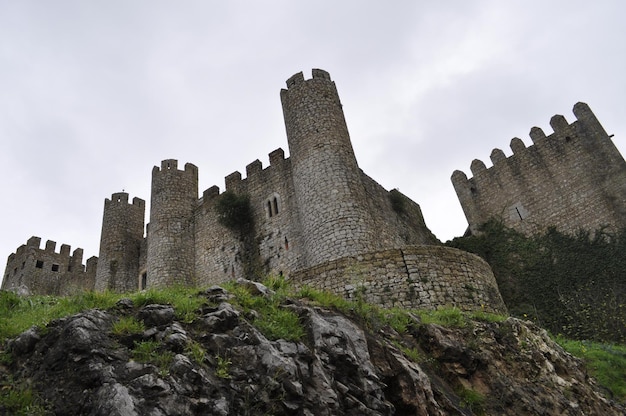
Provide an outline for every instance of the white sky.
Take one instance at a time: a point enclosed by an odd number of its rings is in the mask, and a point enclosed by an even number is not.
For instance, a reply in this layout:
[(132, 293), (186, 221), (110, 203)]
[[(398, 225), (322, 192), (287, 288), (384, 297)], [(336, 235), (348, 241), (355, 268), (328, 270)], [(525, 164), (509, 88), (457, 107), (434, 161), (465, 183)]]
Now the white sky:
[(170, 157), (199, 166), (200, 192), (214, 184), (224, 188), (224, 176), (238, 169), (245, 176), (245, 165), (258, 158), (267, 166), (269, 152), (281, 146), (288, 153), (279, 94), (287, 78), (302, 70), (309, 79), (312, 67), (326, 69), (337, 85), (360, 168), (388, 189), (397, 188), (421, 205), (427, 225), (443, 242), (463, 233), (467, 224), (449, 178), (456, 168), (470, 175), (470, 162), (477, 157), (488, 165), (492, 148), (502, 148), (510, 156), (509, 140), (517, 136), (530, 146), (529, 129), (537, 125), (550, 135), (549, 119), (559, 113), (573, 122), (572, 106), (578, 101), (587, 102), (623, 154), (626, 147), (625, 95), (626, 91), (626, 3), (619, 0), (401, 1), (171, 1), (150, 0), (66, 1), (0, 0), (0, 164), (5, 167), (0, 182), (4, 198), (0, 206), (0, 256), (7, 256), (33, 235), (58, 242), (85, 249), (85, 258), (97, 255), (104, 199), (121, 190), (150, 202), (151, 167)]

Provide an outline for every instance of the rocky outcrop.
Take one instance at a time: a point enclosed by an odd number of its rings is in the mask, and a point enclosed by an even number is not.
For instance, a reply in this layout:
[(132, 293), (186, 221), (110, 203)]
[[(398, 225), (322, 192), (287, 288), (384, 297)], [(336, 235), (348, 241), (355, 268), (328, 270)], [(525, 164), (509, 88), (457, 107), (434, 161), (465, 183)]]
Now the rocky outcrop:
[[(251, 323), (257, 313), (251, 309), (245, 313), (232, 302), (228, 292), (218, 287), (202, 292), (207, 301), (191, 322), (178, 321), (174, 308), (167, 305), (134, 306), (130, 300), (122, 300), (111, 310), (91, 310), (52, 322), (44, 329), (32, 328), (9, 342), (6, 347), (13, 359), (2, 375), (30, 384), (46, 408), (58, 415), (126, 416), (141, 415), (412, 415), (621, 415), (625, 410), (604, 398), (587, 374), (581, 362), (566, 353), (539, 328), (530, 323), (511, 318), (499, 323), (472, 321), (462, 328), (448, 328), (433, 324), (423, 324), (416, 316), (406, 332), (401, 334), (384, 325), (365, 325), (359, 316), (350, 316), (302, 301), (285, 301), (282, 306), (297, 313), (307, 333), (302, 341), (269, 340)], [(114, 323), (130, 315), (144, 323), (144, 329), (137, 333), (121, 333), (112, 330)], [(272, 296), (268, 289), (257, 284), (248, 286), (255, 296)], [(138, 354), (138, 346), (142, 344), (156, 348), (146, 356)]]

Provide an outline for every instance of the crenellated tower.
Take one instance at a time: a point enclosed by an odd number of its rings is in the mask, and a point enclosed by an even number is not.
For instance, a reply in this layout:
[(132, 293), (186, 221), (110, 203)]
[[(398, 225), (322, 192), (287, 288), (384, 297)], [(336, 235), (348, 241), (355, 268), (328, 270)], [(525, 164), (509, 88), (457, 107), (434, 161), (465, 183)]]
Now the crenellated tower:
[(152, 171), (152, 177), (150, 219), (147, 235), (147, 279), (146, 283), (148, 287), (159, 287), (170, 286), (178, 284), (189, 285), (193, 284), (195, 253), (194, 228), (194, 210), (198, 202), (198, 171), (195, 165), (187, 163), (182, 171), (177, 168), (177, 160), (170, 159), (162, 161), (160, 168), (155, 166)]
[(99, 291), (110, 290), (118, 292), (130, 291), (138, 289), (140, 248), (144, 235), (145, 213), (145, 201), (136, 197), (129, 204), (129, 194), (124, 192), (112, 194), (111, 199), (105, 199), (98, 265), (96, 272), (95, 289)]
[(587, 104), (578, 102), (572, 110), (577, 119), (570, 124), (561, 114), (551, 117), (550, 124), (554, 132), (547, 136), (539, 127), (532, 127), (530, 134), (533, 144), (527, 148), (520, 138), (513, 138), (509, 144), (513, 154), (508, 158), (501, 149), (494, 149), (490, 156), (493, 166), (487, 168), (483, 162), (476, 159), (471, 164), (472, 178), (468, 179), (464, 172), (455, 171), (451, 178), (472, 233), (476, 233), (482, 224), (494, 217), (502, 220), (505, 225), (527, 234), (535, 234), (553, 226), (563, 232), (572, 233), (584, 229), (592, 232), (599, 229), (615, 230), (626, 226), (626, 163), (612, 141)]
[(366, 194), (352, 146), (337, 89), (328, 72), (313, 68), (312, 79), (305, 80), (301, 71), (287, 80), (287, 88), (280, 92), (293, 172), (293, 181), (304, 243), (305, 265), (310, 266), (338, 258), (374, 250), (375, 233), (368, 221), (368, 208)]

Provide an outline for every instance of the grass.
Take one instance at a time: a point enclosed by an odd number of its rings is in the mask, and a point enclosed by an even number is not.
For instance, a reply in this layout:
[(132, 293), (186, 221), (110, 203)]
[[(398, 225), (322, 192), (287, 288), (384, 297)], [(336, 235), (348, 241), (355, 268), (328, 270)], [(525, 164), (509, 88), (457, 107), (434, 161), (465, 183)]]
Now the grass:
[(136, 343), (132, 351), (132, 355), (133, 359), (139, 362), (153, 364), (160, 368), (163, 373), (166, 373), (169, 369), (174, 357), (174, 353), (170, 351), (162, 349), (162, 343), (157, 341), (144, 341)]
[(588, 341), (581, 341), (569, 340), (562, 337), (557, 337), (556, 340), (565, 350), (575, 356), (584, 360), (592, 376), (597, 380), (599, 384), (611, 391), (614, 397), (622, 403), (626, 403), (626, 359), (626, 346), (614, 345)]
[(119, 336), (129, 335), (142, 333), (145, 329), (143, 322), (139, 321), (131, 316), (126, 316), (121, 318), (113, 324), (112, 329), (112, 334)]
[(0, 413), (21, 416), (34, 416), (45, 415), (46, 413), (45, 409), (39, 404), (36, 396), (30, 388), (23, 384), (17, 384), (13, 382), (7, 382), (5, 385), (4, 382), (0, 391)]

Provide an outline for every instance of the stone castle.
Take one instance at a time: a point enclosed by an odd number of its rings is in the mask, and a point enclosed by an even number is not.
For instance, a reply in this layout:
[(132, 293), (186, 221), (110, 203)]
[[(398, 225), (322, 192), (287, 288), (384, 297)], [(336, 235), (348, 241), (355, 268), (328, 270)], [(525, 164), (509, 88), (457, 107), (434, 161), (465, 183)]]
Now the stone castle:
[[(337, 89), (327, 72), (314, 68), (311, 80), (298, 73), (287, 80), (287, 87), (280, 92), (290, 154), (286, 159), (281, 148), (270, 153), (267, 168), (258, 159), (246, 166), (246, 178), (236, 171), (225, 178), (226, 189), (222, 194), (217, 186), (210, 187), (199, 196), (197, 167), (189, 163), (180, 169), (176, 160), (166, 160), (152, 170), (150, 222), (145, 226), (145, 200), (120, 192), (105, 200), (99, 257), (92, 257), (82, 264), (83, 251), (77, 248), (70, 256), (70, 246), (63, 244), (58, 254), (53, 240), (40, 249), (41, 238), (33, 237), (8, 258), (2, 288), (37, 294), (70, 294), (85, 290), (129, 291), (175, 285), (202, 286), (220, 283), (240, 277), (254, 278), (268, 274), (283, 275), (297, 286), (305, 285), (332, 291), (348, 298), (360, 296), (367, 301), (381, 305), (415, 308), (435, 308), (442, 305), (453, 305), (463, 309), (505, 310), (495, 279), (488, 264), (477, 256), (441, 245), (425, 224), (419, 205), (396, 190), (388, 191), (359, 169), (352, 147)], [(465, 193), (475, 201), (489, 201), (489, 187), (503, 182), (487, 168), (476, 160), (472, 165), (475, 178), (469, 180), (459, 171), (452, 178), (472, 228), (494, 213), (487, 210), (487, 202), (475, 203), (468, 211)], [(567, 158), (570, 168), (576, 164), (575, 153), (593, 146), (587, 137), (607, 136), (585, 105), (579, 104), (576, 111), (579, 121), (571, 125), (558, 117), (553, 124), (560, 138), (573, 148)], [(251, 225), (245, 229), (225, 225), (221, 204), (234, 196), (245, 203)], [(520, 197), (515, 200), (524, 215), (535, 212), (535, 205)], [(542, 153), (525, 159), (543, 161), (543, 166), (561, 161), (558, 156), (548, 157)], [(511, 167), (499, 169), (511, 176), (523, 166), (510, 162), (501, 162)], [(514, 139), (516, 155), (535, 152)], [(607, 138), (602, 153), (607, 160), (616, 156), (608, 150)], [(540, 131), (532, 130), (536, 144), (546, 138)], [(502, 202), (510, 195), (499, 190)], [(496, 160), (507, 159), (494, 150)], [(591, 162), (585, 162), (579, 169), (585, 169)]]
[(544, 232), (551, 226), (562, 232), (572, 234), (582, 229), (591, 232), (598, 230), (616, 231), (626, 227), (626, 163), (612, 141), (587, 104), (578, 102), (573, 109), (576, 120), (570, 125), (562, 115), (554, 115), (549, 122), (554, 132), (548, 136), (538, 127), (534, 127), (529, 131), (533, 144), (527, 148), (519, 138), (512, 138), (510, 145), (513, 155), (507, 158), (501, 149), (494, 149), (490, 156), (493, 166), (488, 169), (481, 160), (474, 160), (471, 164), (472, 179), (468, 179), (462, 171), (454, 171), (452, 181), (468, 222), (470, 234), (479, 232), (480, 227), (491, 218), (498, 218), (506, 226), (528, 235)]

